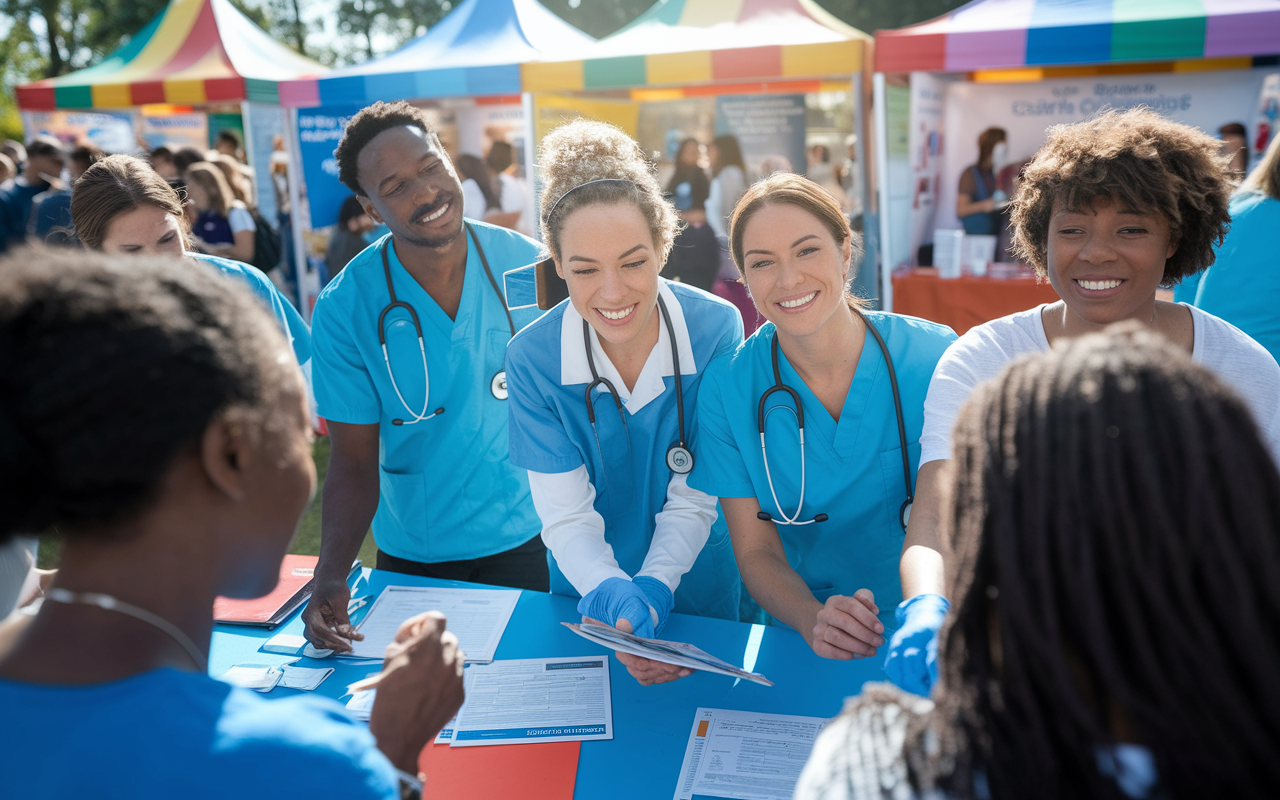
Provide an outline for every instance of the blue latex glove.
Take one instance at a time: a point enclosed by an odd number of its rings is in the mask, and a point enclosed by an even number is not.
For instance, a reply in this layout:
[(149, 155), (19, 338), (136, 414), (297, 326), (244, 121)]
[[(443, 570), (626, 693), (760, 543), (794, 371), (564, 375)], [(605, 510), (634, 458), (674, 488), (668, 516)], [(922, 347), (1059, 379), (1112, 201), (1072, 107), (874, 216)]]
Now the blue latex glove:
[(937, 594), (922, 594), (905, 600), (896, 607), (895, 616), (899, 626), (890, 639), (884, 670), (891, 681), (903, 690), (927, 697), (933, 684), (937, 681), (937, 636), (951, 605), (947, 599)]
[(605, 580), (580, 600), (577, 609), (580, 614), (616, 627), (618, 619), (626, 619), (630, 622), (634, 635), (654, 639), (655, 629), (649, 598), (641, 585), (628, 579), (614, 577)]
[(652, 635), (646, 638), (656, 638), (662, 633), (673, 606), (673, 596), (671, 590), (661, 581), (655, 578), (647, 576), (640, 576), (633, 579), (633, 583), (640, 588), (648, 599), (649, 606), (656, 612), (658, 620)]

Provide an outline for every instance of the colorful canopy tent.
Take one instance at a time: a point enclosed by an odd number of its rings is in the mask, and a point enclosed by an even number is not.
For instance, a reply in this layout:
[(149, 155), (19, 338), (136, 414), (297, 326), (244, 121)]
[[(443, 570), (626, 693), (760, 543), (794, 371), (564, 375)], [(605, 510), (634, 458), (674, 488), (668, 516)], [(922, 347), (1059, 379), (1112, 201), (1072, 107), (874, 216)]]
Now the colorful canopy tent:
[(1235, 118), (1246, 119), (1263, 77), (1250, 67), (1276, 64), (1280, 46), (1280, 0), (974, 0), (944, 16), (902, 29), (877, 32), (875, 40), (875, 93), (881, 241), (885, 264), (880, 294), (889, 309), (893, 306), (891, 272), (895, 265), (912, 263), (918, 246), (928, 241), (933, 228), (955, 224), (954, 203), (958, 174), (977, 152), (969, 152), (978, 131), (989, 125), (1004, 126), (1029, 158), (1048, 126), (1085, 118), (1103, 108), (1145, 105), (1210, 131)]
[(872, 38), (833, 17), (811, 0), (662, 0), (629, 25), (573, 56), (574, 60), (551, 63), (529, 63), (524, 66), (524, 86), (527, 91), (584, 91), (653, 86), (684, 86), (722, 82), (765, 81), (847, 75), (863, 71), (865, 48)]
[(283, 80), (321, 74), (327, 69), (277, 42), (232, 6), (229, 0), (171, 0), (169, 6), (123, 47), (96, 65), (70, 74), (17, 87), (18, 106), (24, 110), (87, 109), (119, 108), (157, 103), (199, 105), (247, 100), (274, 104), (278, 102), (277, 85)]
[(1250, 57), (1280, 52), (1280, 0), (975, 0), (935, 20), (893, 31), (881, 31), (876, 34), (876, 72), (897, 73), (916, 71), (969, 71), (1028, 67)]
[(566, 22), (534, 0), (467, 0), (421, 37), (388, 56), (332, 72), (323, 77), (288, 82), (281, 88), (281, 100), (287, 106), (364, 105), (380, 100), (517, 95), (523, 91), (520, 64), (555, 53), (574, 52), (595, 40)]

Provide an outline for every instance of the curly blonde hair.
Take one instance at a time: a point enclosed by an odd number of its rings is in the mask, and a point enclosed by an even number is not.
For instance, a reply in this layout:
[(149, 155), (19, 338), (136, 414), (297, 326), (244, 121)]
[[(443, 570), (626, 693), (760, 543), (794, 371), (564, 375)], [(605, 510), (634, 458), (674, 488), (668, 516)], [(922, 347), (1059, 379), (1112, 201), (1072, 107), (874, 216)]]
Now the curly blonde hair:
[(1232, 188), (1218, 141), (1196, 129), (1167, 119), (1145, 107), (1122, 111), (1111, 111), (1084, 122), (1055, 126), (1049, 130), (1048, 139), (1025, 168), (1012, 204), (1011, 232), (1015, 255), (1033, 266), (1039, 275), (1046, 276), (1049, 223), (1056, 204), (1069, 209), (1089, 209), (1095, 201), (1106, 198), (1138, 212), (1159, 214), (1168, 224), (1177, 251), (1166, 262), (1162, 285), (1171, 285), (1210, 266), (1215, 259), (1214, 244), (1220, 244), (1229, 224), (1228, 203)]
[[(664, 197), (653, 165), (636, 142), (622, 130), (610, 124), (578, 118), (555, 129), (542, 140), (538, 158), (542, 180), (540, 223), (543, 238), (555, 259), (560, 259), (560, 237), (564, 223), (574, 210), (589, 205), (633, 201), (647, 221), (661, 262), (665, 263), (680, 224), (674, 208)], [(606, 183), (585, 184), (610, 179)]]

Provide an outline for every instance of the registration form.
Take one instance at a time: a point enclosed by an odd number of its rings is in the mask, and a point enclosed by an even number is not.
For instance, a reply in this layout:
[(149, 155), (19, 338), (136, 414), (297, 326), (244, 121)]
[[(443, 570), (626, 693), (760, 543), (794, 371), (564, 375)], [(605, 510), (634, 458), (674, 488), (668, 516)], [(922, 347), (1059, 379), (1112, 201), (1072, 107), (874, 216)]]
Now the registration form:
[(697, 798), (732, 798), (736, 800), (789, 800), (818, 734), (828, 721), (822, 718), (703, 708), (698, 708), (690, 734), (674, 800), (693, 800)]
[(499, 590), (426, 587), (388, 586), (380, 594), (357, 628), (364, 636), (364, 640), (352, 642), (352, 651), (341, 656), (382, 659), (386, 646), (392, 642), (401, 623), (422, 612), (436, 610), (447, 617), (447, 629), (456, 635), (467, 662), (486, 663), (493, 660), (498, 644), (520, 596), (520, 590)]
[(451, 747), (484, 745), (613, 739), (608, 656), (592, 657), (508, 660), (467, 667), (470, 678), (466, 700), (454, 723)]

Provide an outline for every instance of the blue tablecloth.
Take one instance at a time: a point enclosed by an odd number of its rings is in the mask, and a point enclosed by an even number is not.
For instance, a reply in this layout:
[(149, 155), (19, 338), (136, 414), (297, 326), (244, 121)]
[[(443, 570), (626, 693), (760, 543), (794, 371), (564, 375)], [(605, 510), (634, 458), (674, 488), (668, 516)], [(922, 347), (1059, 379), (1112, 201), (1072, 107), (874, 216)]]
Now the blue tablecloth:
[[(705, 707), (824, 717), (836, 716), (845, 697), (857, 694), (865, 681), (884, 680), (882, 657), (846, 662), (818, 658), (794, 630), (672, 614), (663, 638), (695, 644), (711, 654), (766, 676), (777, 685), (770, 687), (704, 672), (664, 685), (641, 687), (615, 657), (610, 660), (614, 731), (614, 740), (582, 743), (575, 792), (577, 798), (623, 797), (664, 798), (673, 796), (696, 708)], [(497, 650), (496, 659), (509, 659), (596, 655), (608, 651), (581, 638), (558, 623), (580, 621), (575, 598), (524, 591)], [(219, 625), (214, 630), (209, 668), (211, 677), (219, 677), (237, 663), (280, 664), (290, 658), (259, 652), (260, 645), (273, 634), (303, 632), (299, 614), (275, 630)], [(334, 657), (320, 661), (303, 658), (298, 666), (332, 666), (337, 670), (315, 691), (339, 699), (349, 684), (378, 669), (375, 664), (352, 665)], [(352, 596), (375, 595), (388, 585), (477, 586), (366, 569)], [(275, 688), (273, 695), (290, 694), (293, 690)], [(357, 622), (368, 606), (353, 617)]]

